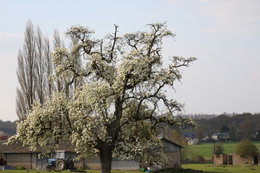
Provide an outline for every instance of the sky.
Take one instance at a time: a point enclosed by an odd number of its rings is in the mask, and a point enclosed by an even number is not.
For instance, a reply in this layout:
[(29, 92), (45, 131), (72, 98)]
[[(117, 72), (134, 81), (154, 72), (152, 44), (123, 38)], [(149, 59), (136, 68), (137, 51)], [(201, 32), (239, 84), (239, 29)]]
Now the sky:
[(184, 113), (193, 114), (205, 113), (209, 114), (234, 113), (252, 112), (250, 113), (260, 113), (260, 0), (254, 0), (141, 0), (61, 0), (46, 0), (42, 1), (32, 0), (0, 0), (0, 95), (0, 119), (13, 121), (18, 119), (15, 109), (16, 88), (19, 86), (16, 74), (18, 50), (22, 48), (26, 23), (31, 20), (35, 26), (39, 26), (45, 35), (51, 38), (54, 29), (58, 29), (62, 34), (70, 27), (74, 25), (83, 25), (95, 30), (97, 37), (101, 37), (108, 33), (113, 32), (114, 24), (118, 25), (120, 34), (148, 29), (146, 24), (158, 22), (167, 22), (168, 28), (176, 34), (176, 38), (165, 40), (163, 47), (163, 55), (167, 58), (172, 56), (197, 57), (197, 61), (183, 71), (183, 78), (181, 83), (176, 83), (175, 90), (167, 94), (185, 105)]

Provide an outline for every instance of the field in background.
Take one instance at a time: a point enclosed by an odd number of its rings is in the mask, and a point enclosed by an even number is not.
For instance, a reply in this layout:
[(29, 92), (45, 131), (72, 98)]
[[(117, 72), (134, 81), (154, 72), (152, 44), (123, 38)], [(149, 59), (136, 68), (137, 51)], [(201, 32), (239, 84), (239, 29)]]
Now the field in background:
[[(204, 157), (204, 158), (208, 160), (211, 159), (212, 155), (212, 151), (213, 149), (214, 143), (201, 143), (203, 144), (192, 145), (188, 146), (187, 149), (188, 150), (187, 154), (189, 158), (191, 158), (196, 155), (200, 155)], [(223, 142), (224, 152), (225, 153), (229, 154), (230, 153), (235, 153), (236, 149), (236, 145), (237, 146), (239, 142)], [(260, 142), (254, 142), (254, 143), (257, 147), (260, 152)]]
[(259, 173), (260, 171), (260, 166), (245, 165), (243, 166), (218, 166), (207, 164), (185, 164), (184, 163), (183, 168), (187, 169), (202, 170), (205, 172), (203, 173)]

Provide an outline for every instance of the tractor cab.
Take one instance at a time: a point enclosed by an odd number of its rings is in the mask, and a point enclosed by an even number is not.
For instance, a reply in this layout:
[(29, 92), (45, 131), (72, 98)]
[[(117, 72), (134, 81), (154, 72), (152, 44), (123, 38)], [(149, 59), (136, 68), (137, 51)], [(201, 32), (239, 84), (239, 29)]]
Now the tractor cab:
[(51, 158), (48, 158), (48, 165), (46, 167), (47, 170), (58, 170), (73, 169), (74, 165), (71, 155), (71, 153), (72, 152), (63, 150), (59, 150), (51, 154)]
[(54, 153), (53, 154), (53, 158), (62, 159), (67, 159), (71, 158), (71, 152), (69, 151), (62, 150), (58, 150)]

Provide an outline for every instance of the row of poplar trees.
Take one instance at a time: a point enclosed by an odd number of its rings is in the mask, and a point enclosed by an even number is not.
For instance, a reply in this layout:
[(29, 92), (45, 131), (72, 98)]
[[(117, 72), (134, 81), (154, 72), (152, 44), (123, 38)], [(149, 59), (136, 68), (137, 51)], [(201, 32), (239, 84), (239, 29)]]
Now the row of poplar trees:
[[(42, 104), (54, 92), (64, 90), (68, 95), (70, 92), (69, 90), (74, 88), (80, 83), (75, 80), (73, 85), (67, 85), (65, 80), (57, 77), (55, 73), (55, 64), (53, 64), (51, 51), (52, 52), (57, 48), (64, 48), (64, 42), (62, 41), (58, 30), (54, 30), (53, 38), (51, 43), (49, 38), (43, 34), (39, 27), (35, 27), (31, 21), (29, 21), (26, 26), (24, 37), (24, 42), (23, 47), (19, 50), (18, 55), (18, 65), (17, 74), (19, 85), (17, 88), (16, 105), (16, 111), (17, 115), (20, 120), (24, 120), (29, 113), (34, 104), (38, 102)], [(78, 42), (75, 40), (70, 40), (71, 47)]]

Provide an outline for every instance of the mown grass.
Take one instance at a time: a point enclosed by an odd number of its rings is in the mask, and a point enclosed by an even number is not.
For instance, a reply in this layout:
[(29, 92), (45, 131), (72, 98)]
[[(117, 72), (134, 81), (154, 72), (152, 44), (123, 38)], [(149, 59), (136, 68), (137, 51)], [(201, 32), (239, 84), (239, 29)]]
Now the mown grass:
[[(225, 165), (218, 166), (210, 164), (184, 164), (183, 167), (183, 169), (173, 170), (168, 170), (160, 172), (162, 173), (196, 173), (200, 171), (204, 173), (259, 173), (260, 171), (260, 166), (251, 165), (237, 166), (223, 166)], [(2, 173), (47, 173), (47, 171), (43, 171), (23, 170), (9, 170), (7, 171), (3, 170), (5, 171), (0, 171)], [(112, 169), (112, 173), (140, 173), (142, 172), (134, 171), (114, 170), (113, 171)], [(86, 173), (100, 173), (100, 170), (86, 170)], [(68, 173), (71, 171), (61, 171), (63, 172), (58, 172), (61, 173)]]
[(188, 169), (199, 170), (203, 170), (204, 173), (259, 173), (260, 171), (260, 166), (252, 165), (234, 166), (221, 165), (219, 166), (207, 164), (185, 164), (184, 163), (183, 168)]
[[(206, 159), (211, 159), (212, 155), (212, 154), (214, 143), (201, 143), (203, 144), (192, 145), (187, 147), (188, 152), (188, 157), (191, 158), (192, 158), (192, 155), (200, 155), (204, 157)], [(235, 153), (236, 149), (237, 146), (239, 142), (223, 142), (224, 152), (225, 153), (229, 154), (230, 153)], [(254, 142), (254, 143), (257, 147), (260, 152), (260, 142)]]
[[(243, 166), (218, 166), (207, 164), (184, 164), (183, 167), (183, 169), (175, 170), (170, 170), (161, 172), (164, 173), (197, 173), (196, 169), (197, 170), (200, 171), (204, 173), (259, 173), (260, 171), (260, 166), (245, 165)], [(7, 171), (0, 171), (2, 173), (47, 173), (46, 171), (42, 171), (24, 170), (9, 170)], [(117, 170), (113, 170), (112, 173), (140, 173), (142, 172), (134, 171), (127, 171)], [(100, 173), (100, 170), (86, 170), (86, 173)], [(69, 173), (69, 171), (61, 171), (63, 172), (58, 172), (61, 173)]]
[[(0, 173), (51, 173), (47, 171), (28, 170), (0, 170)], [(117, 170), (112, 170), (112, 173), (138, 173), (138, 171), (133, 171)], [(100, 170), (87, 170), (84, 172), (89, 173), (100, 173)], [(59, 173), (73, 173), (73, 171), (58, 171), (56, 172)], [(57, 171), (53, 171), (51, 171), (54, 173)], [(76, 173), (76, 171), (74, 172)]]

